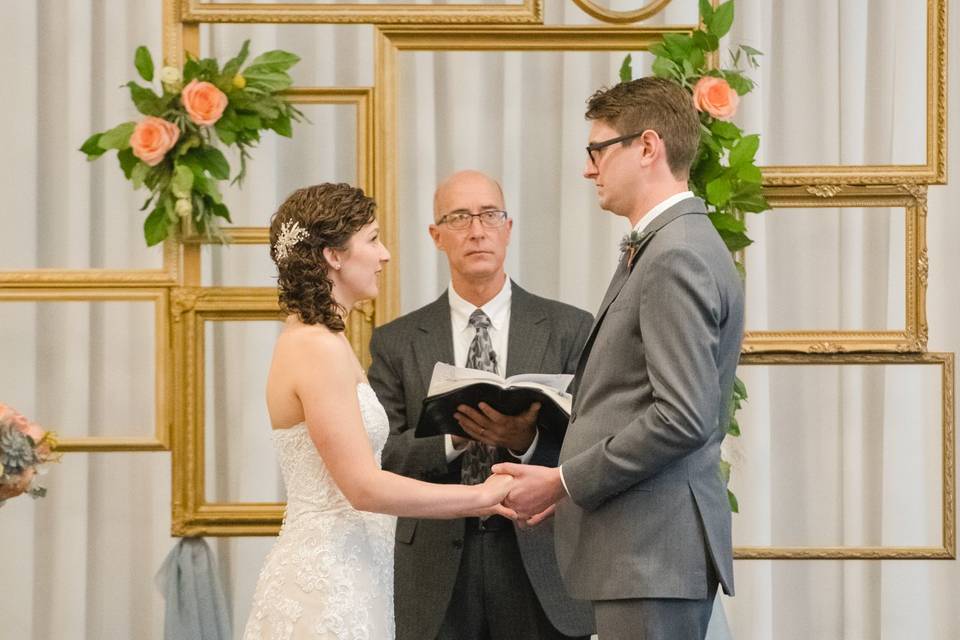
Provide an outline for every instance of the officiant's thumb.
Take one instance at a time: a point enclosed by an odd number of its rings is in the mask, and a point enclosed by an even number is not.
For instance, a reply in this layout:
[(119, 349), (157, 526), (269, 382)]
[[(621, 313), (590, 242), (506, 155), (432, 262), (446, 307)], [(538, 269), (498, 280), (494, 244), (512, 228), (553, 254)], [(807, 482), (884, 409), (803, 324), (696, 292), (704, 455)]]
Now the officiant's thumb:
[(493, 465), (491, 469), (493, 473), (510, 475), (516, 477), (522, 474), (524, 466), (525, 465), (513, 463), (500, 463)]

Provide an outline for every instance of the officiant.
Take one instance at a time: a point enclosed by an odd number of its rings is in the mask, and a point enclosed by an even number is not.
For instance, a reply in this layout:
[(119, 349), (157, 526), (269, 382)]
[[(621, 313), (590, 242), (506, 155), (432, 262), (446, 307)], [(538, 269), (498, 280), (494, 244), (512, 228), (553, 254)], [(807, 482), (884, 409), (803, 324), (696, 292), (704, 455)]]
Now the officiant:
[[(370, 346), (372, 363), (367, 376), (389, 416), (391, 433), (383, 453), (383, 468), (427, 481), (468, 484), (482, 482), (494, 462), (505, 461), (557, 466), (559, 443), (538, 434), (536, 402), (517, 416), (504, 416), (483, 403), (475, 407), (459, 406), (454, 417), (472, 438), (447, 435), (416, 438), (414, 433), (436, 362), (489, 371), (505, 376), (523, 373), (573, 373), (593, 319), (586, 311), (527, 292), (507, 277), (503, 267), (514, 221), (506, 211), (501, 187), (495, 180), (477, 171), (459, 171), (440, 184), (434, 195), (434, 223), (428, 226), (432, 240), (447, 259), (452, 283), (437, 300), (374, 330)], [(499, 640), (587, 638), (594, 630), (590, 604), (569, 598), (561, 582), (555, 557), (552, 521), (532, 529), (518, 530), (510, 520), (495, 515), (487, 519), (435, 520), (398, 519), (395, 555), (395, 608), (398, 640)]]

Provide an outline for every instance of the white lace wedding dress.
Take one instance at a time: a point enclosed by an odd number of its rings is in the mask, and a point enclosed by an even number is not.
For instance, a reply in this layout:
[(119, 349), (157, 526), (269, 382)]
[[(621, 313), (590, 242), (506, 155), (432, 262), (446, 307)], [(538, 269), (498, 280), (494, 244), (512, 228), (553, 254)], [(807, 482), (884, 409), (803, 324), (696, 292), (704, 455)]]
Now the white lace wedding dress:
[[(358, 511), (353, 508), (335, 484), (310, 438), (305, 423), (287, 429), (275, 430), (273, 436), (287, 492), (287, 508), (283, 526), (277, 541), (267, 557), (259, 578), (250, 615), (243, 636), (244, 640), (393, 640), (395, 636), (393, 597), (393, 558), (395, 517)], [(389, 431), (388, 419), (372, 388), (361, 382), (357, 390), (364, 425), (378, 462)]]

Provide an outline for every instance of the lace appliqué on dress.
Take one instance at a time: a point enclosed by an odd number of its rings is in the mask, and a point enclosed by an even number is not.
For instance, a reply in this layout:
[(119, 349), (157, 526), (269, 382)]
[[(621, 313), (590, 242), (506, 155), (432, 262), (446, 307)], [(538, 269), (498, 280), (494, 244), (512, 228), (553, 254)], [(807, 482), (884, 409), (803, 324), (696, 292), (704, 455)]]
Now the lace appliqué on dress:
[[(301, 425), (273, 433), (288, 498), (286, 514), (281, 532), (262, 569), (243, 640), (391, 640), (395, 637), (393, 603), (393, 558), (395, 517), (356, 511), (334, 483), (316, 450), (305, 426)], [(378, 463), (389, 432), (387, 416), (369, 385), (361, 384), (357, 389), (363, 421)]]

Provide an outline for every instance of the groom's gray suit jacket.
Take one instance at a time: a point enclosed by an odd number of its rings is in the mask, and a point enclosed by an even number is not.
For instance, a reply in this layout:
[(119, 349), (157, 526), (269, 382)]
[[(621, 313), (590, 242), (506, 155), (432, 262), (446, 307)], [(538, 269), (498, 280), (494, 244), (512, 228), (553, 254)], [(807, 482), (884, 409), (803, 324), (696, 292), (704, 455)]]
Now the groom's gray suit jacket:
[[(453, 336), (447, 292), (434, 302), (374, 330), (370, 345), (372, 363), (367, 376), (389, 416), (391, 431), (383, 453), (383, 468), (411, 477), (434, 482), (460, 483), (460, 458), (447, 464), (442, 436), (415, 439), (414, 434), (435, 362), (454, 364)], [(398, 640), (428, 640), (435, 637), (441, 625), (459, 568), (465, 531), (465, 520), (436, 520), (399, 518), (396, 532), (395, 595)], [(532, 295), (513, 283), (507, 352), (507, 375), (532, 372), (549, 373), (573, 373), (592, 321), (590, 314), (569, 305)], [(530, 530), (516, 531), (517, 541), (528, 577), (545, 613), (557, 629), (570, 637), (593, 633), (592, 609), (588, 602), (572, 600), (567, 594), (560, 577), (555, 557), (553, 527), (551, 523)], [(557, 466), (560, 440), (550, 440), (543, 431), (530, 464)]]
[(733, 594), (731, 517), (726, 488), (719, 471), (720, 453), (743, 332), (743, 286), (730, 254), (705, 214), (702, 200), (691, 198), (678, 203), (655, 218), (643, 235), (639, 254), (631, 270), (622, 259), (603, 299), (578, 367), (572, 415), (559, 460), (571, 499), (561, 501), (556, 512), (557, 553), (564, 581), (573, 597), (594, 600), (638, 598), (706, 599), (711, 574), (718, 577), (726, 593)]

